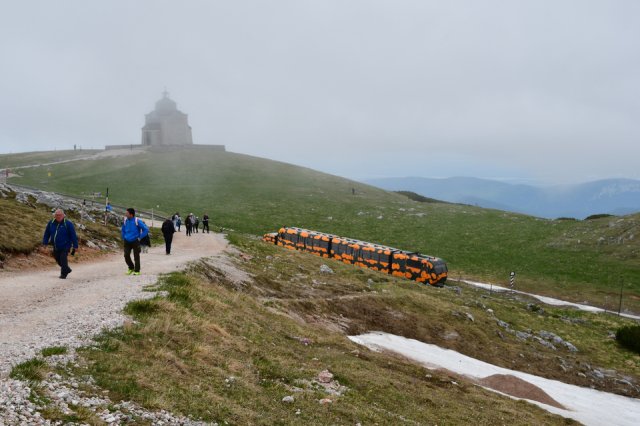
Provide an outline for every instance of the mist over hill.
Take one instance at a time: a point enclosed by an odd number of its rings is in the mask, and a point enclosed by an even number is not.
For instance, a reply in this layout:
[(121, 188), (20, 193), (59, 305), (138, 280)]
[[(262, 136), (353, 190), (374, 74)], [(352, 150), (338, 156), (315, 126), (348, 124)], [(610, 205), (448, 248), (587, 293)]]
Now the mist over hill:
[(511, 184), (485, 179), (465, 177), (457, 177), (442, 179), (411, 177), (404, 178), (382, 178), (365, 180), (366, 183), (385, 189), (396, 191), (403, 190), (412, 191), (424, 196), (446, 201), (521, 213), (544, 218), (572, 217), (582, 219), (590, 215), (603, 213), (619, 215), (624, 215), (640, 211), (640, 181), (628, 179), (609, 179), (580, 184), (543, 187), (519, 184)]

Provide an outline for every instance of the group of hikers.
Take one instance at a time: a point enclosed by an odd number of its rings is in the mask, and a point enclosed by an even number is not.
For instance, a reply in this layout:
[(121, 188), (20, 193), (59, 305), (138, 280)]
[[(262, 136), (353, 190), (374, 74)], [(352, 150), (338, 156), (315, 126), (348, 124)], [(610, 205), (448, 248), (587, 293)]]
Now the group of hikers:
[[(54, 218), (47, 223), (42, 242), (43, 249), (51, 243), (53, 250), (53, 255), (61, 270), (59, 278), (65, 279), (72, 271), (68, 263), (68, 255), (74, 256), (79, 249), (78, 240), (74, 224), (67, 219), (62, 208), (54, 211)], [(149, 236), (149, 228), (143, 221), (137, 217), (134, 208), (128, 208), (125, 212), (125, 216), (121, 228), (121, 235), (124, 245), (124, 254), (125, 262), (128, 268), (126, 275), (140, 275), (140, 255), (141, 251), (145, 252), (151, 244)], [(165, 242), (165, 249), (166, 255), (170, 255), (174, 232), (180, 232), (181, 222), (180, 214), (176, 212), (171, 218), (167, 218), (163, 223), (161, 229)], [(192, 213), (187, 216), (185, 221), (186, 235), (191, 236), (193, 231), (198, 232), (200, 220)], [(202, 219), (202, 233), (206, 230), (209, 234), (209, 217), (206, 213)], [(133, 262), (130, 256), (133, 252)]]
[[(207, 213), (203, 215), (202, 221), (200, 221), (200, 218), (192, 213), (190, 213), (185, 220), (185, 227), (187, 236), (191, 236), (193, 232), (198, 233), (200, 223), (202, 223), (202, 233), (206, 232), (209, 233), (209, 217)], [(182, 219), (178, 211), (172, 216), (171, 221), (176, 231), (180, 232), (182, 224)]]

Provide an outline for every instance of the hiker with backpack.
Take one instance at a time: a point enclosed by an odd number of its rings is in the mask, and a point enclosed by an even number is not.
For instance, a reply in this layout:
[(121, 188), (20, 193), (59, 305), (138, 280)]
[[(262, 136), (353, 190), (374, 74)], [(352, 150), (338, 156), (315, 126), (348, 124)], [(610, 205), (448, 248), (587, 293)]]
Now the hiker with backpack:
[(68, 255), (71, 249), (72, 257), (78, 249), (78, 240), (73, 223), (65, 218), (64, 210), (58, 209), (54, 213), (54, 219), (48, 222), (44, 233), (42, 245), (47, 246), (50, 242), (53, 247), (53, 255), (57, 263), (61, 268), (61, 273), (59, 278), (66, 279), (67, 275), (72, 271), (68, 264)]
[[(140, 275), (140, 257), (141, 245), (140, 240), (148, 236), (149, 230), (146, 224), (141, 220), (135, 216), (135, 210), (132, 208), (127, 208), (124, 221), (121, 230), (122, 237), (124, 242), (124, 255), (125, 261), (128, 267), (127, 275)], [(135, 265), (131, 260), (131, 252), (133, 251)]]

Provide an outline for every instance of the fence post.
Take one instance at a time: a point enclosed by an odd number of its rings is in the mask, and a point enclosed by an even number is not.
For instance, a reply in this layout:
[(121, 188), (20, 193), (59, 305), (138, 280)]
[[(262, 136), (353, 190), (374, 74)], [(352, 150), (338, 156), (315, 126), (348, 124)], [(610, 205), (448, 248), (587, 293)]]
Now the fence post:
[(624, 282), (623, 278), (620, 278), (621, 284), (620, 290), (619, 307), (618, 312), (618, 316), (620, 316), (621, 312), (622, 303), (623, 295), (623, 288)]

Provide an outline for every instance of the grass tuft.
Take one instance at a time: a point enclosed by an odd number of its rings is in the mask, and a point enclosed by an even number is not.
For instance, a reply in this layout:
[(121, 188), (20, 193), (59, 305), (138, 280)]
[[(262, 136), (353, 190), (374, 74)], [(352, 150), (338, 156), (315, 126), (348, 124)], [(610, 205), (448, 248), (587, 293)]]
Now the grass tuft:
[(41, 355), (42, 353), (43, 357), (47, 357), (55, 355), (62, 355), (67, 353), (68, 351), (66, 347), (62, 346), (52, 346), (54, 347), (49, 347), (41, 349)]
[(125, 307), (124, 312), (127, 314), (139, 319), (145, 317), (155, 314), (159, 311), (159, 306), (156, 299), (146, 299), (142, 300), (138, 300), (129, 302)]
[(45, 361), (41, 359), (37, 358), (32, 359), (16, 365), (13, 367), (10, 373), (10, 378), (27, 381), (38, 382), (44, 379), (44, 373), (47, 367), (47, 365)]

